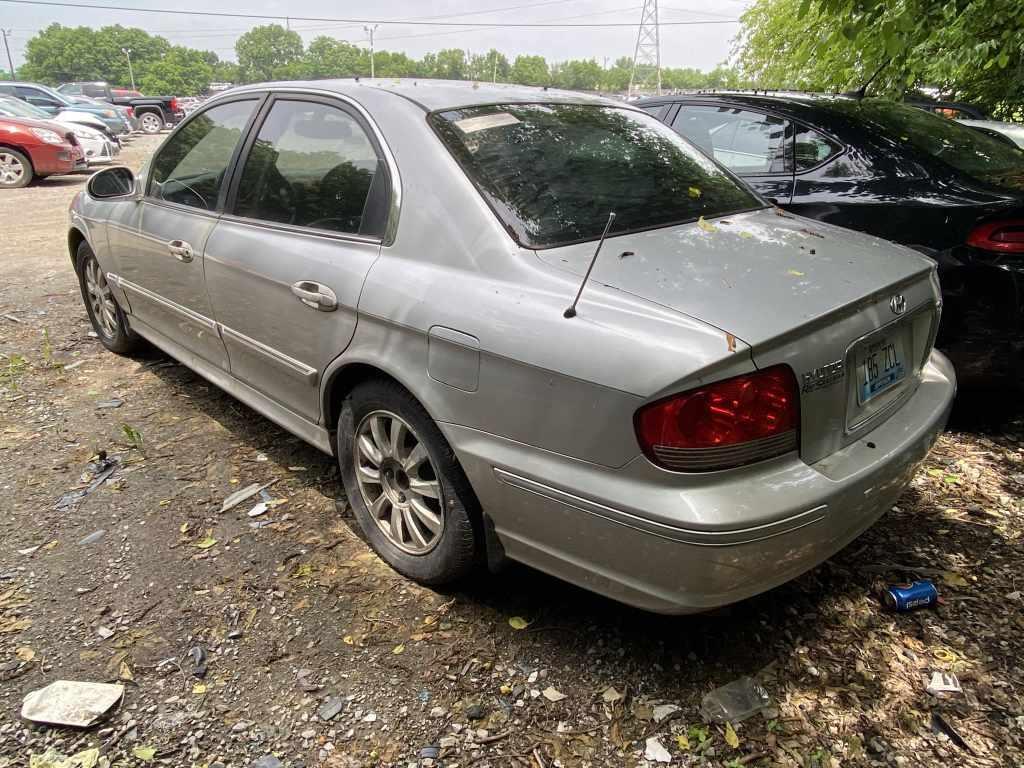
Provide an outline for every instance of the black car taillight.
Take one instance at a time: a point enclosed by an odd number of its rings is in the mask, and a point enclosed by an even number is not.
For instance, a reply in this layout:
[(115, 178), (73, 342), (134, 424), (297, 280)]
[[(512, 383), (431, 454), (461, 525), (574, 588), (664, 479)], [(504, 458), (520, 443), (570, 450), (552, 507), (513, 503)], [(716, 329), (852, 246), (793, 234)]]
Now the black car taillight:
[(981, 250), (1003, 253), (1010, 253), (1019, 254), (1024, 253), (1024, 219), (1011, 219), (987, 222), (976, 226), (970, 233), (967, 238), (968, 245)]
[(654, 402), (641, 408), (635, 416), (635, 427), (639, 443), (645, 455), (658, 466), (677, 471), (710, 471), (736, 467), (781, 455), (797, 449), (800, 417), (799, 392), (795, 375), (788, 365), (778, 365), (764, 370), (723, 380)]

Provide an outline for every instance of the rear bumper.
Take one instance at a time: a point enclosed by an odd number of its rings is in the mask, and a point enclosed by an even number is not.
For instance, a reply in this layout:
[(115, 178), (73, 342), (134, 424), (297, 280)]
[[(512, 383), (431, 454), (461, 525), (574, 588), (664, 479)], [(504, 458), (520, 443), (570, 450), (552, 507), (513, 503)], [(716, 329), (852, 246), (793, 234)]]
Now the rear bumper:
[(898, 498), (946, 424), (956, 387), (954, 372), (947, 359), (935, 351), (922, 373), (923, 383), (897, 412), (861, 439), (811, 466), (792, 455), (730, 472), (684, 475), (662, 471), (640, 456), (617, 470), (587, 464), (471, 429), (445, 424), (441, 427), (454, 448), (508, 556), (583, 587), (644, 609), (666, 613), (697, 612), (740, 600), (780, 585), (829, 558), (873, 524)]

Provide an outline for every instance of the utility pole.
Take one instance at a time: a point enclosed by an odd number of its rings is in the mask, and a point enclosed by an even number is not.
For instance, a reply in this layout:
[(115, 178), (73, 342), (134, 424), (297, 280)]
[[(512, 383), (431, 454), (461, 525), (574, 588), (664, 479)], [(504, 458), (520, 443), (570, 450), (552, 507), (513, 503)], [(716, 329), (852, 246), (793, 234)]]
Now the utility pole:
[(657, 94), (661, 95), (661, 73), (659, 29), (657, 0), (645, 0), (638, 32), (628, 95), (632, 97), (635, 91), (648, 90), (653, 86)]
[(496, 78), (498, 58), (498, 52), (495, 50), (492, 57), (493, 61), (492, 79), (492, 83), (496, 83)]
[(11, 29), (0, 29), (0, 33), (2, 33), (10, 72), (11, 79), (12, 81), (16, 80), (15, 73), (12, 61), (8, 40), (8, 35), (13, 33)]
[(136, 90), (133, 72), (130, 55), (133, 49), (127, 48), (122, 48), (122, 52), (126, 55), (127, 59), (130, 76), (132, 91)]
[(364, 26), (364, 31), (368, 32), (370, 47), (370, 73), (371, 79), (375, 77), (374, 52), (374, 32), (379, 27), (379, 23), (372, 26)]

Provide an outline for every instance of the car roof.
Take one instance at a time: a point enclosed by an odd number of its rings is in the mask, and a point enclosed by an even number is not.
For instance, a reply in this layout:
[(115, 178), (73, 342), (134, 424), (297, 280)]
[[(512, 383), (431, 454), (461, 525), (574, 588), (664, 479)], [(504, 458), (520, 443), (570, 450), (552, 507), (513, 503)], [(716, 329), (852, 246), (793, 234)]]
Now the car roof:
[(332, 92), (347, 96), (359, 101), (360, 95), (370, 89), (376, 92), (389, 92), (413, 102), (426, 111), (432, 111), (487, 104), (522, 103), (552, 103), (587, 104), (628, 107), (628, 104), (601, 97), (547, 88), (498, 83), (440, 80), (416, 78), (352, 78), (260, 83), (233, 88), (218, 94), (217, 98), (250, 90), (303, 89)]

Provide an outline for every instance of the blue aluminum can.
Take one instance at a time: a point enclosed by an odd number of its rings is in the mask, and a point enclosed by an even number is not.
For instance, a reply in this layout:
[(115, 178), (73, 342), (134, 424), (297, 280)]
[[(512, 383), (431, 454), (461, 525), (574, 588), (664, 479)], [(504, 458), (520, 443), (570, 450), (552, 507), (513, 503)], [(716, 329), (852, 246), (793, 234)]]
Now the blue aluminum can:
[(938, 591), (931, 580), (921, 580), (908, 585), (895, 585), (887, 588), (883, 595), (883, 600), (886, 606), (891, 610), (902, 612), (910, 611), (919, 608), (935, 605), (938, 601)]

